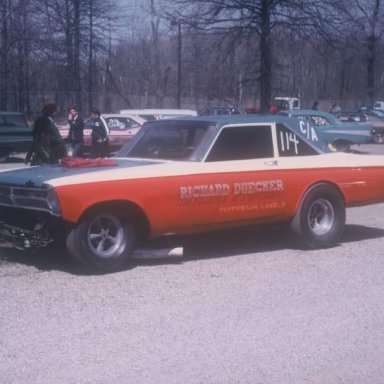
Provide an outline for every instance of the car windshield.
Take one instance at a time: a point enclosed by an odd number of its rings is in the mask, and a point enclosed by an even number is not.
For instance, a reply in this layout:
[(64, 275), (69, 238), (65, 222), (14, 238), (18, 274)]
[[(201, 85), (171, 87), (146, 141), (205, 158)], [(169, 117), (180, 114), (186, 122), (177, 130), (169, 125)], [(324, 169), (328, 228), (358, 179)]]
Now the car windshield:
[(28, 127), (28, 125), (23, 114), (7, 114), (5, 115), (0, 116), (0, 124), (3, 125), (15, 127)]
[(183, 121), (161, 120), (159, 121), (147, 122), (132, 141), (131, 141), (118, 152), (115, 156), (122, 157), (146, 158), (170, 160), (182, 160), (197, 161), (196, 153), (205, 141), (204, 139), (216, 126), (205, 122)]

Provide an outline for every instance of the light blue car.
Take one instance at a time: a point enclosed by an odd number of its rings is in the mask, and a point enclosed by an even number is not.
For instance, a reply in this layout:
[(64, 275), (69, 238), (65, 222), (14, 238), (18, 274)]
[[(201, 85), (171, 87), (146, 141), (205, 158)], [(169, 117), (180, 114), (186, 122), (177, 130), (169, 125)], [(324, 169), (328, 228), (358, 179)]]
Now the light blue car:
[(365, 124), (350, 122), (342, 122), (334, 115), (326, 112), (315, 110), (285, 110), (280, 112), (277, 114), (299, 119), (314, 127), (318, 133), (326, 142), (331, 144), (339, 151), (350, 151), (350, 145), (367, 143), (372, 140), (372, 135), (371, 131), (373, 126), (369, 124)]

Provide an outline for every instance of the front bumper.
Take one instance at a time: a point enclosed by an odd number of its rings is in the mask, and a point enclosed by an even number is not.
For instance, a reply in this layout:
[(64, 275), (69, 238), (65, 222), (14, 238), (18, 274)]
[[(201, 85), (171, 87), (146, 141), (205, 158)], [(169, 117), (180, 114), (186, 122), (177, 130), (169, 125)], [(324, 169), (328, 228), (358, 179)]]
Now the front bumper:
[(14, 248), (23, 250), (36, 248), (40, 248), (45, 247), (53, 241), (53, 239), (48, 233), (48, 232), (38, 226), (35, 230), (29, 230), (22, 228), (10, 225), (0, 221), (0, 240), (9, 244)]
[(65, 238), (67, 231), (67, 224), (59, 217), (53, 216), (46, 212), (42, 212), (20, 208), (0, 206), (0, 241), (6, 242), (13, 247), (19, 249), (28, 249), (45, 247), (51, 243)]

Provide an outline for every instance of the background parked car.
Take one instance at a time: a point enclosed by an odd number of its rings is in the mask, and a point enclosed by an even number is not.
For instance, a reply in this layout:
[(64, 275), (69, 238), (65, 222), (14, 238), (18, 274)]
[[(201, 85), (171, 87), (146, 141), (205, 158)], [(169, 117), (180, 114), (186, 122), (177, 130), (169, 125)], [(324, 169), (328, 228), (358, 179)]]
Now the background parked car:
[(349, 151), (351, 145), (365, 143), (372, 140), (372, 133), (373, 125), (354, 122), (344, 122), (344, 123), (331, 113), (315, 110), (291, 110), (289, 111), (280, 111), (278, 114), (296, 118), (307, 122), (311, 125), (315, 127), (317, 132), (322, 136), (325, 141), (331, 144), (339, 151)]
[(238, 109), (229, 107), (206, 107), (201, 109), (198, 113), (198, 115), (202, 116), (211, 115), (230, 115), (239, 114), (241, 113)]
[(21, 153), (29, 151), (32, 141), (32, 128), (28, 124), (24, 114), (19, 112), (12, 112), (0, 111), (0, 161), (4, 161), (13, 153)]
[(156, 120), (169, 118), (173, 118), (187, 116), (196, 116), (197, 114), (196, 110), (184, 109), (127, 109), (123, 110), (120, 110), (120, 114), (131, 115), (136, 115), (141, 117), (148, 121), (152, 120)]
[(368, 123), (372, 125), (373, 127), (371, 132), (373, 141), (378, 144), (384, 144), (384, 112), (372, 110), (368, 110), (363, 112), (341, 112), (336, 116), (343, 122), (350, 122), (361, 123), (365, 124)]
[(360, 123), (361, 122), (366, 123), (367, 121), (367, 117), (366, 113), (361, 112), (347, 111), (344, 111), (337, 113), (336, 116), (340, 121), (345, 122), (356, 122)]
[[(110, 151), (114, 152), (121, 148), (121, 147), (139, 131), (146, 120), (136, 115), (125, 115), (117, 113), (115, 114), (103, 114), (102, 116), (108, 125), (109, 131), (109, 139)], [(92, 129), (90, 126), (88, 120), (85, 121), (84, 138), (84, 152), (85, 154), (89, 153), (91, 145), (91, 135)], [(65, 139), (68, 135), (69, 129), (68, 124), (60, 129), (61, 134)]]

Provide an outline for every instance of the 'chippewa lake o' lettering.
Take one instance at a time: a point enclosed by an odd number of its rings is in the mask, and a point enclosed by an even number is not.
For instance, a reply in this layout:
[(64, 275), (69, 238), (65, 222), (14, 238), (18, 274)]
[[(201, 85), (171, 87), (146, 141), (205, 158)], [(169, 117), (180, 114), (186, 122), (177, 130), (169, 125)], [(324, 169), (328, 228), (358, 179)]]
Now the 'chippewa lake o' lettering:
[(206, 184), (202, 185), (186, 186), (181, 186), (179, 191), (181, 200), (205, 197), (210, 197), (227, 196), (231, 194), (235, 195), (248, 194), (253, 194), (267, 192), (275, 192), (284, 190), (284, 185), (281, 179), (275, 180), (253, 181), (233, 183), (232, 187), (226, 183)]

